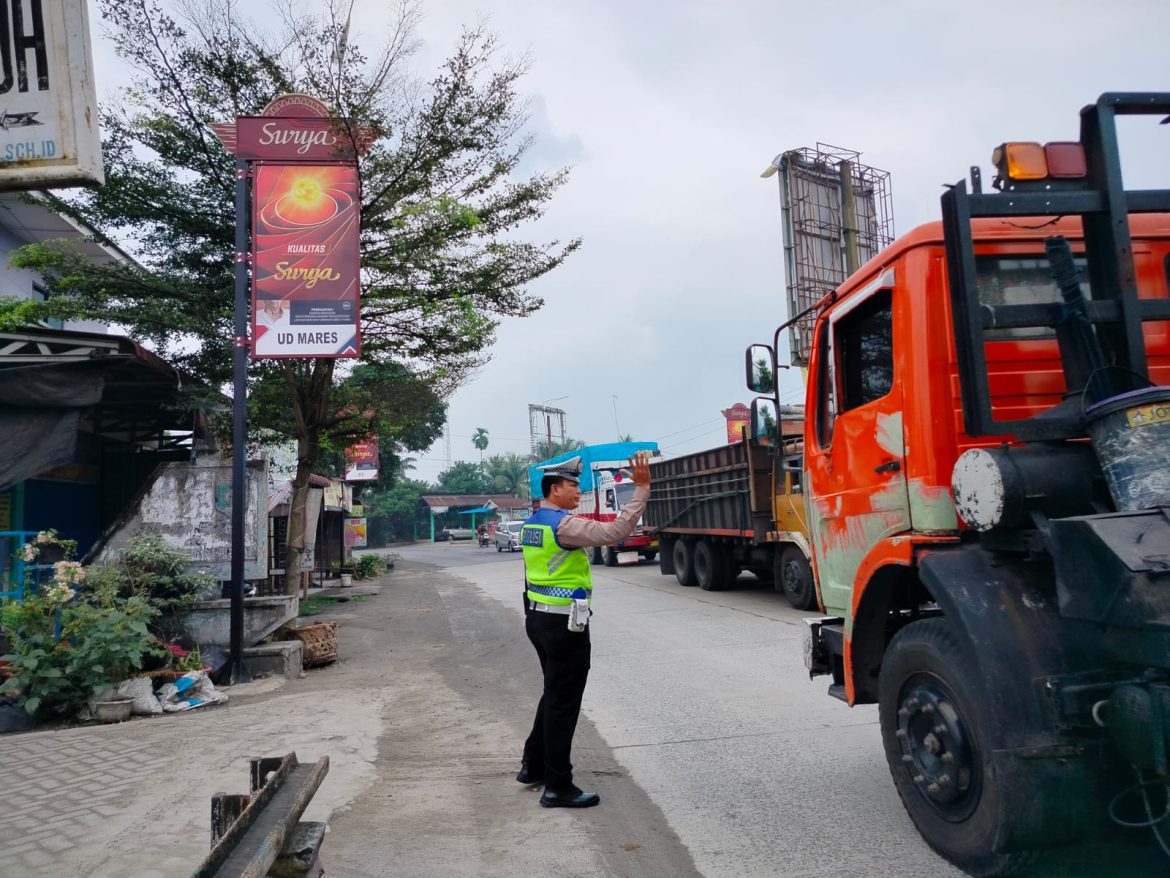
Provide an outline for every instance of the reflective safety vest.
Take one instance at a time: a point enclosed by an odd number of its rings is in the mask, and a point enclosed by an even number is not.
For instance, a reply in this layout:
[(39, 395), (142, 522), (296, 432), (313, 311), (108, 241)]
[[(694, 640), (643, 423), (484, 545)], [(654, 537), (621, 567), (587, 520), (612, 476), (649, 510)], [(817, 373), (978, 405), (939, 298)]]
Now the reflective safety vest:
[(567, 606), (574, 598), (590, 598), (592, 589), (591, 573), (588, 555), (585, 549), (564, 547), (556, 542), (555, 528), (568, 513), (562, 509), (539, 509), (521, 528), (521, 545), (525, 564), (528, 599), (538, 603)]

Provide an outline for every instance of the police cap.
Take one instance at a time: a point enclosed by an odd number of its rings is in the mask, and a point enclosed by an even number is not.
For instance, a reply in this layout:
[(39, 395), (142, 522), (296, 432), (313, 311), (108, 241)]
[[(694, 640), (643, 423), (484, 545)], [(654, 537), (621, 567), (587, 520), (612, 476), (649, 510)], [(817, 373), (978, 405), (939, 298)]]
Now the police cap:
[(582, 470), (582, 457), (578, 455), (567, 460), (541, 467), (542, 472), (546, 476), (554, 476), (566, 479), (576, 483), (579, 481), (580, 474)]

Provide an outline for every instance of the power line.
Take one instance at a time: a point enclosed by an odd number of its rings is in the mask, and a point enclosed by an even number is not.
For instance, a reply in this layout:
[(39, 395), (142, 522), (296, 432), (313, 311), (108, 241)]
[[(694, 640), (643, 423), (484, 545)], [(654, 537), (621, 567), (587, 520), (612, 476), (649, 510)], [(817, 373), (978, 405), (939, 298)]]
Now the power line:
[(709, 424), (724, 420), (722, 417), (712, 419), (669, 433), (661, 435), (658, 441), (667, 438), (695, 429), (709, 425)]

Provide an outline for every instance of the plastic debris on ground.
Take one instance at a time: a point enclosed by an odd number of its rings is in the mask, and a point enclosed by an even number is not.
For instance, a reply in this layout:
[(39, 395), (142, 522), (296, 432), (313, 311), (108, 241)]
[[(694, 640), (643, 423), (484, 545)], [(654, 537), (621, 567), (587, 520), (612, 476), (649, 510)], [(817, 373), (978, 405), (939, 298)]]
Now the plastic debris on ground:
[(170, 683), (163, 685), (156, 694), (164, 712), (176, 712), (226, 702), (229, 696), (217, 689), (205, 671), (193, 671)]

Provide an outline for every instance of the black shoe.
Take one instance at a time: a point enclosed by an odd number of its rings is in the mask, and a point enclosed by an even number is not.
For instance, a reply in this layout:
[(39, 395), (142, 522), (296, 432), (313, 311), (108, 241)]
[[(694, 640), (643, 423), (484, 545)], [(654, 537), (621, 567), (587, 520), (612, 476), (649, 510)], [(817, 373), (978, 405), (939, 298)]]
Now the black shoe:
[(566, 791), (556, 792), (546, 788), (540, 799), (540, 806), (548, 808), (556, 807), (577, 808), (585, 808), (599, 805), (600, 797), (595, 793), (588, 793), (575, 788)]
[(544, 782), (544, 773), (542, 769), (531, 767), (527, 761), (522, 761), (520, 770), (516, 776), (516, 781), (522, 784), (529, 785), (539, 784)]

